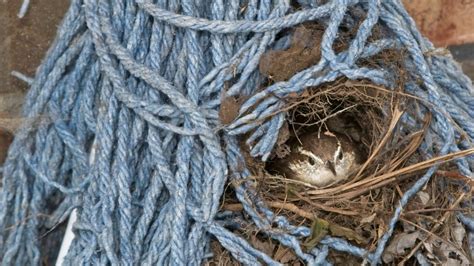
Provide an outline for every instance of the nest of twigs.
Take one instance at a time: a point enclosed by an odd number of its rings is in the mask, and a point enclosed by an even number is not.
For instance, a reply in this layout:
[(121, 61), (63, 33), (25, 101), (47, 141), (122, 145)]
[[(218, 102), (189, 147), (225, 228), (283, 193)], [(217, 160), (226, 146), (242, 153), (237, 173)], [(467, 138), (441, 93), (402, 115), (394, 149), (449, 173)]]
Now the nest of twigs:
[[(424, 101), (403, 92), (404, 74), (401, 65), (403, 54), (388, 50), (374, 58), (368, 59), (363, 64), (378, 64), (385, 61), (399, 70), (397, 84), (394, 88), (385, 88), (364, 80), (353, 81), (342, 78), (315, 88), (308, 88), (301, 94), (289, 96), (283, 109), (288, 115), (287, 124), (281, 129), (278, 144), (268, 162), (264, 164), (257, 159), (249, 159), (248, 166), (253, 174), (252, 178), (260, 197), (278, 214), (287, 217), (293, 224), (310, 226), (314, 233), (302, 243), (306, 249), (312, 248), (326, 235), (338, 236), (372, 251), (386, 230), (401, 197), (427, 169), (435, 164), (442, 164), (440, 169), (426, 186), (411, 201), (401, 214), (401, 220), (383, 256), (384, 263), (404, 263), (413, 259), (420, 252), (433, 263), (465, 263), (471, 261), (466, 234), (453, 212), (461, 210), (459, 203), (471, 196), (470, 180), (458, 172), (450, 161), (474, 153), (469, 150), (438, 157), (430, 158), (420, 148), (431, 121), (429, 113), (420, 118), (420, 110), (426, 110)], [(358, 145), (365, 159), (359, 168), (346, 181), (322, 188), (277, 174), (272, 169), (272, 160), (285, 158), (291, 149), (287, 145), (308, 132), (317, 132), (321, 134), (344, 134)], [(254, 227), (250, 225), (240, 231), (252, 244), (282, 263), (294, 264), (301, 263), (291, 251), (262, 234)], [(210, 264), (226, 265), (233, 261), (221, 247), (214, 245), (215, 258)], [(331, 251), (331, 258), (334, 263), (362, 263), (361, 259)], [(222, 205), (223, 210), (239, 211), (243, 208), (232, 196), (224, 197)], [(277, 69), (262, 68), (274, 75)], [(410, 123), (404, 120), (404, 115), (411, 117)], [(287, 67), (292, 65), (287, 62), (283, 62)], [(278, 58), (286, 58), (281, 53)], [(263, 57), (270, 64), (270, 59)], [(243, 151), (248, 149), (243, 144)], [(270, 75), (268, 83), (272, 82)], [(287, 76), (292, 73), (283, 73)]]

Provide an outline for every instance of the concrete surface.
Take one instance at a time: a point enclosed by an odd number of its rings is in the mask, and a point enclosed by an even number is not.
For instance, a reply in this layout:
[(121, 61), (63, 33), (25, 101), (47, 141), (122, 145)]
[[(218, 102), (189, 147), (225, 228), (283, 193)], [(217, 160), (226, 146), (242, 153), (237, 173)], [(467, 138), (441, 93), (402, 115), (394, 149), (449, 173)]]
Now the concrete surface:
[(474, 0), (403, 0), (407, 9), (414, 18), (422, 32), (434, 43), (438, 46), (459, 45), (469, 43), (474, 43)]
[(22, 1), (20, 0), (2, 0), (0, 4), (0, 93), (18, 93), (25, 90), (27, 86), (22, 82), (11, 76), (10, 73), (13, 69), (29, 76), (34, 76), (35, 71), (54, 37), (56, 33), (57, 27), (69, 5), (69, 1), (65, 0), (39, 0), (31, 1), (30, 7), (26, 16), (22, 19), (17, 18), (17, 14)]

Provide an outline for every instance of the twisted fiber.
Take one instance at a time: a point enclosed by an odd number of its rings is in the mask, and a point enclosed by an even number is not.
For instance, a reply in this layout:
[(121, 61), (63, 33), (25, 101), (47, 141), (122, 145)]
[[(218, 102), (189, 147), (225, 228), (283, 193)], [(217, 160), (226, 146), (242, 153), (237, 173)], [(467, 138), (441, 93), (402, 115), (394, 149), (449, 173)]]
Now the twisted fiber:
[[(61, 38), (56, 38), (48, 52), (46, 57), (38, 68), (34, 81), (31, 85), (29, 92), (29, 97), (25, 98), (24, 109), (24, 116), (28, 115), (29, 111), (25, 111), (31, 109), (33, 104), (36, 102), (37, 95), (43, 91), (42, 88), (53, 68), (58, 68), (65, 63), (57, 63), (57, 61), (61, 56), (65, 57), (64, 53), (68, 50), (67, 52), (70, 53), (75, 50), (71, 46), (74, 39), (84, 31), (84, 16), (81, 10), (81, 1), (77, 0), (71, 2), (70, 7), (62, 23), (62, 27), (57, 31)], [(77, 40), (73, 43), (77, 44)]]
[[(268, 31), (291, 27), (305, 21), (315, 20), (322, 17), (328, 16), (331, 12), (336, 4), (334, 2), (321, 6), (317, 8), (300, 11), (280, 18), (272, 18), (262, 21), (250, 21), (240, 20), (230, 21), (210, 20), (173, 13), (157, 7), (148, 0), (140, 0), (136, 3), (156, 19), (170, 24), (177, 27), (223, 34), (228, 33), (255, 32), (266, 32)], [(348, 1), (353, 4), (358, 1)], [(262, 2), (260, 3), (267, 4), (271, 2)]]
[[(208, 255), (211, 238), (217, 239), (236, 259), (245, 264), (279, 264), (234, 233), (230, 229), (254, 225), (261, 232), (293, 250), (296, 255), (310, 265), (328, 265), (328, 250), (333, 249), (367, 259), (373, 265), (377, 264), (406, 204), (430, 179), (437, 167), (432, 167), (405, 192), (394, 213), (388, 229), (372, 252), (353, 245), (343, 239), (326, 236), (314, 250), (303, 251), (300, 241), (311, 234), (310, 228), (292, 225), (284, 216), (276, 215), (268, 208), (253, 189), (238, 140), (240, 135), (247, 134), (252, 156), (265, 160), (269, 157), (285, 119), (285, 113), (278, 113), (286, 96), (345, 76), (351, 79), (365, 79), (392, 88), (394, 79), (390, 64), (376, 69), (358, 66), (359, 60), (373, 56), (386, 49), (406, 49), (409, 55), (404, 66), (410, 75), (404, 90), (421, 98), (427, 103), (414, 115), (421, 119), (430, 111), (434, 117), (420, 150), (428, 157), (471, 148), (474, 135), (474, 90), (470, 81), (448, 55), (439, 52), (419, 32), (399, 0), (383, 1), (332, 0), (322, 5), (317, 1), (298, 1), (302, 8), (294, 11), (287, 0), (224, 0), (201, 1), (131, 0), (123, 1), (73, 0), (57, 37), (37, 72), (24, 106), (26, 121), (16, 136), (4, 165), (0, 203), (0, 257), (3, 264), (40, 264), (47, 253), (39, 244), (40, 233), (65, 220), (74, 208), (79, 216), (73, 227), (75, 237), (64, 260), (66, 265), (87, 264), (160, 264), (199, 265)], [(262, 78), (258, 71), (259, 58), (269, 49), (286, 49), (292, 36), (282, 30), (314, 19), (326, 26), (321, 45), (321, 61), (284, 81), (262, 88)], [(220, 131), (218, 110), (223, 96), (251, 95), (240, 109), (238, 118)], [(235, 197), (242, 203), (245, 215), (218, 211), (221, 197), (228, 181), (236, 183)], [(332, 47), (341, 26), (359, 27), (347, 50), (336, 54)], [(472, 157), (456, 159), (459, 170), (467, 176), (472, 176)], [(376, 24), (387, 32), (379, 40), (367, 42)], [(459, 219), (472, 231), (472, 218), (460, 214)], [(406, 113), (402, 119), (415, 128), (417, 119)]]

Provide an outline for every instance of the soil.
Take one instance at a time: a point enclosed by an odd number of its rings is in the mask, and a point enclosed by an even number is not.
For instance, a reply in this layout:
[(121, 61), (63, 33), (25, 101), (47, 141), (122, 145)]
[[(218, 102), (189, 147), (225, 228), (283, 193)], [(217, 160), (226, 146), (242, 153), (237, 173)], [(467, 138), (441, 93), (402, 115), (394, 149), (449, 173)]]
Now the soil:
[(320, 44), (324, 32), (322, 28), (315, 25), (308, 24), (297, 27), (292, 37), (291, 46), (286, 50), (275, 50), (267, 52), (260, 58), (259, 69), (262, 74), (277, 82), (287, 80), (295, 74), (315, 64), (319, 61), (321, 56)]
[(219, 111), (219, 118), (221, 122), (224, 126), (229, 124), (236, 119), (239, 113), (240, 106), (243, 104), (248, 97), (234, 97), (232, 96), (226, 97), (222, 95), (221, 103), (221, 107)]
[(455, 1), (451, 0), (420, 0), (416, 1), (404, 0), (404, 3), (407, 9), (414, 18), (418, 27), (428, 38), (438, 46), (456, 45), (474, 42), (474, 18), (472, 15), (474, 11), (474, 0)]
[(2, 26), (0, 30), (0, 34), (1, 38), (0, 43), (0, 93), (25, 91), (27, 87), (23, 82), (18, 80), (10, 75), (11, 70), (15, 70), (33, 78), (36, 68), (40, 63), (56, 34), (57, 28), (69, 5), (69, 1), (59, 0), (41, 0), (31, 1), (29, 9), (25, 17), (20, 20), (17, 15), (22, 1), (16, 1), (8, 0), (6, 1), (0, 1), (0, 22)]
[(474, 43), (470, 43), (472, 44), (467, 44), (449, 47), (449, 49), (453, 55), (454, 58), (460, 63), (465, 74), (472, 79), (474, 79)]
[(0, 121), (0, 164), (3, 163), (8, 147), (12, 140), (12, 135), (16, 127), (21, 123), (20, 112), (24, 97), (27, 90), (27, 84), (10, 75), (12, 71), (17, 71), (30, 77), (34, 77), (37, 66), (40, 65), (41, 61), (52, 42), (57, 31), (57, 27), (65, 13), (69, 5), (69, 1), (59, 0), (41, 0), (31, 1), (29, 9), (25, 17), (21, 19), (17, 17), (22, 1), (2, 0), (0, 4)]

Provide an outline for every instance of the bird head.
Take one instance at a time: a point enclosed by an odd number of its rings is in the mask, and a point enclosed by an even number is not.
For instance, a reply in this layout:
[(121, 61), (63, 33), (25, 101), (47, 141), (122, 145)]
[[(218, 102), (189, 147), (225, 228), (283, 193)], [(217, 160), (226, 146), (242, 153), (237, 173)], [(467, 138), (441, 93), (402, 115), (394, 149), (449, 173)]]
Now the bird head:
[(356, 149), (347, 141), (342, 142), (338, 139), (334, 137), (320, 137), (311, 135), (304, 138), (301, 145), (294, 151), (300, 156), (295, 156), (293, 160), (288, 164), (293, 173), (292, 178), (297, 179), (318, 186), (326, 186), (348, 178), (353, 169), (359, 165), (356, 159)]

